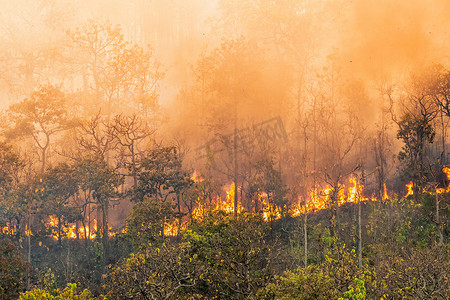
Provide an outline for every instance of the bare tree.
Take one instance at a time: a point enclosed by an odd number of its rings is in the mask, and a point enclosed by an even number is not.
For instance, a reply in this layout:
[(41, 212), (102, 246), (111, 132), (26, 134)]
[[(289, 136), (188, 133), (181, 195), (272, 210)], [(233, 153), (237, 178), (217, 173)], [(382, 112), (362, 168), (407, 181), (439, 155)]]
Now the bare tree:
[(155, 133), (156, 129), (151, 129), (145, 121), (137, 115), (133, 115), (129, 116), (120, 114), (114, 117), (112, 124), (110, 125), (111, 133), (118, 145), (119, 145), (126, 151), (122, 153), (121, 160), (124, 160), (124, 164), (129, 167), (133, 178), (133, 186), (137, 187), (137, 165), (138, 155), (142, 153), (139, 148), (139, 144), (144, 140)]

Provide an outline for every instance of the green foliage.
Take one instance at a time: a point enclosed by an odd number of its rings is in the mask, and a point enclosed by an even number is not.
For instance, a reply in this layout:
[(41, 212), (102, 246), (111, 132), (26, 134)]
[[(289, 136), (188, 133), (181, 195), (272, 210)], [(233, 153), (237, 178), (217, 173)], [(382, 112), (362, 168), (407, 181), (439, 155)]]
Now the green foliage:
[(403, 171), (406, 176), (413, 179), (413, 181), (417, 187), (415, 185), (415, 193), (420, 192), (426, 179), (426, 174), (423, 162), (425, 153), (425, 145), (428, 143), (433, 143), (435, 134), (435, 130), (431, 122), (433, 117), (429, 116), (430, 112), (427, 112), (423, 115), (414, 115), (410, 113), (405, 114), (398, 124), (399, 128), (397, 135), (397, 139), (401, 139), (404, 143), (402, 149), (398, 155), (398, 160), (406, 162), (403, 166)]
[(55, 276), (51, 268), (49, 268), (39, 276), (37, 284), (39, 284), (37, 285), (46, 289), (44, 290), (48, 290), (52, 291), (56, 289), (57, 288), (57, 284)]
[(343, 297), (339, 297), (338, 300), (350, 299), (353, 300), (365, 300), (366, 298), (366, 290), (364, 285), (364, 281), (359, 279), (355, 278), (355, 287), (351, 286), (349, 286), (349, 290), (344, 293)]
[(127, 226), (126, 231), (127, 236), (136, 250), (142, 247), (146, 247), (149, 243), (153, 243), (163, 237), (163, 228), (165, 221), (170, 221), (173, 217), (173, 209), (171, 203), (160, 200), (157, 200), (153, 198), (144, 197), (144, 201), (136, 203), (126, 221)]
[(193, 294), (193, 288), (197, 285), (202, 272), (202, 268), (197, 255), (192, 255), (190, 243), (178, 244), (163, 243), (160, 247), (154, 247), (150, 246), (138, 254), (132, 254), (112, 269), (110, 273), (105, 277), (106, 285), (107, 297), (114, 299), (179, 299), (180, 296)]
[(16, 194), (19, 183), (20, 172), (24, 166), (24, 162), (20, 156), (12, 149), (12, 147), (4, 143), (0, 143), (0, 226), (5, 225), (5, 221), (10, 221), (14, 219), (18, 220), (25, 203), (19, 199)]
[(312, 300), (317, 299), (336, 299), (334, 280), (318, 266), (312, 265), (305, 269), (298, 269), (294, 272), (287, 271), (283, 276), (277, 278), (276, 282), (268, 285), (263, 289), (259, 290), (257, 294), (257, 299), (277, 299), (281, 300), (296, 299)]
[(210, 297), (218, 297), (226, 299), (241, 299), (255, 294), (258, 289), (266, 285), (274, 275), (274, 270), (279, 262), (277, 257), (281, 252), (277, 237), (272, 235), (268, 223), (264, 222), (261, 216), (242, 213), (236, 218), (217, 212), (205, 216), (201, 223), (192, 223), (192, 231), (187, 232), (185, 237), (192, 246), (192, 250), (198, 257), (205, 267), (205, 273), (198, 290), (200, 294)]
[(182, 162), (175, 147), (162, 147), (150, 151), (147, 156), (140, 161), (140, 165), (137, 172), (138, 184), (134, 191), (134, 199), (141, 202), (145, 196), (157, 198), (167, 198), (168, 195), (172, 193), (178, 193), (183, 189), (189, 187), (193, 183), (188, 173), (182, 169)]
[(8, 239), (0, 239), (0, 299), (12, 299), (18, 296), (19, 292), (23, 290), (25, 286), (25, 279), (27, 274), (29, 270), (29, 266), (27, 262), (23, 260), (21, 253), (17, 249), (15, 245)]
[(63, 290), (57, 289), (52, 292), (51, 293), (45, 290), (37, 289), (20, 294), (19, 300), (94, 300), (98, 298), (93, 297), (90, 291), (86, 289), (79, 293), (77, 291), (77, 285), (73, 283), (69, 283)]
[(447, 274), (450, 274), (450, 251), (441, 247), (434, 247), (430, 248), (420, 249), (411, 248), (407, 251), (405, 250), (398, 254), (386, 256), (376, 265), (378, 285), (377, 296), (389, 299), (449, 299), (450, 295), (450, 280)]
[(347, 248), (345, 244), (339, 243), (335, 241), (335, 247), (329, 249), (328, 254), (323, 265), (325, 271), (334, 281), (336, 290), (343, 292), (349, 287), (360, 272), (358, 268), (357, 257), (355, 249)]
[(20, 169), (24, 166), (24, 163), (20, 157), (12, 148), (12, 147), (4, 143), (0, 143), (0, 195), (4, 196), (11, 189), (12, 185), (18, 181), (18, 173)]
[(46, 215), (55, 215), (58, 220), (58, 224), (57, 228), (51, 228), (52, 230), (56, 230), (58, 234), (58, 239), (60, 243), (62, 237), (61, 226), (66, 221), (72, 221), (79, 210), (74, 207), (69, 205), (70, 200), (78, 190), (78, 184), (74, 168), (66, 164), (62, 163), (53, 168), (47, 169), (44, 174), (35, 179), (35, 189), (38, 202), (38, 206), (41, 214)]
[(124, 178), (114, 169), (109, 167), (101, 157), (97, 156), (90, 157), (87, 157), (76, 163), (74, 168), (81, 191), (88, 191), (88, 193), (92, 193), (93, 198), (101, 204), (106, 200), (118, 196), (117, 187), (124, 182)]

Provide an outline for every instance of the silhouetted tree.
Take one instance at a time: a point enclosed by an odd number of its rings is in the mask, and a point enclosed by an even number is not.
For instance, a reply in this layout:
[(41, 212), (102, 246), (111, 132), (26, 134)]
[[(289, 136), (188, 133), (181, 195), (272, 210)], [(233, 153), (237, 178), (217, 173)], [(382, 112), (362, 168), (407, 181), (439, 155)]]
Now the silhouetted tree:
[(51, 143), (51, 139), (59, 132), (63, 131), (75, 126), (75, 122), (71, 118), (68, 112), (68, 108), (65, 94), (61, 91), (59, 87), (50, 85), (44, 85), (32, 93), (31, 96), (16, 104), (11, 105), (8, 112), (12, 124), (7, 133), (8, 138), (16, 138), (22, 136), (28, 136), (32, 138), (40, 153), (39, 158), (41, 162), (41, 168), (40, 172), (44, 173), (47, 163), (47, 153)]

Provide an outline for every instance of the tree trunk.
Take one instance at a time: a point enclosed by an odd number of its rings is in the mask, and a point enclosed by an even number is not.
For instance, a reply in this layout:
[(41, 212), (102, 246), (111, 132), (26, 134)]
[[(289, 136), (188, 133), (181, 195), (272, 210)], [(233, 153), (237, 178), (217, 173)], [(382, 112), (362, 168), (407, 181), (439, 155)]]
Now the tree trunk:
[(180, 197), (177, 193), (176, 198), (177, 198), (178, 214), (178, 221), (177, 236), (179, 236), (181, 228), (182, 221), (181, 206)]
[[(28, 215), (28, 224), (29, 225), (25, 226), (26, 231), (25, 232), (27, 237), (28, 247), (27, 259), (30, 265), (32, 265), (31, 262), (31, 213), (29, 210)], [(27, 289), (29, 290), (31, 287), (31, 272), (29, 272), (27, 280)]]
[(439, 237), (439, 241), (438, 245), (441, 246), (443, 245), (443, 231), (441, 226), (439, 213), (440, 205), (439, 195), (436, 191), (436, 198), (435, 196), (436, 204), (436, 221)]
[(47, 146), (42, 148), (42, 152), (41, 156), (42, 154), (41, 161), (42, 159), (41, 168), (41, 174), (44, 174), (46, 165), (46, 154)]
[(236, 122), (235, 120), (234, 137), (234, 149), (233, 154), (234, 152), (234, 217), (237, 218), (238, 208), (238, 195), (237, 188), (238, 184), (237, 180), (238, 174), (238, 170), (237, 151), (237, 139), (238, 141), (237, 135), (237, 131)]
[(360, 275), (362, 275), (362, 235), (361, 216), (361, 196), (359, 192), (359, 186), (357, 186), (358, 206), (358, 264)]
[(137, 187), (138, 182), (137, 178), (136, 165), (136, 161), (134, 148), (134, 144), (132, 144), (131, 147), (131, 151), (132, 167), (133, 183), (133, 187)]
[(58, 243), (60, 247), (61, 245), (61, 216), (58, 216)]
[(308, 216), (306, 208), (306, 200), (305, 202), (305, 207), (304, 224), (304, 264), (305, 268), (307, 268), (307, 264), (308, 250), (308, 244), (307, 227), (307, 216)]
[(442, 146), (441, 161), (441, 165), (446, 164), (446, 155), (445, 138), (445, 126), (442, 109), (440, 111), (441, 115), (441, 119), (442, 135)]
[(108, 216), (109, 204), (109, 200), (105, 200), (102, 209), (103, 214), (102, 217), (103, 236), (102, 237), (103, 246), (104, 258), (105, 262), (107, 261), (109, 252), (109, 235)]

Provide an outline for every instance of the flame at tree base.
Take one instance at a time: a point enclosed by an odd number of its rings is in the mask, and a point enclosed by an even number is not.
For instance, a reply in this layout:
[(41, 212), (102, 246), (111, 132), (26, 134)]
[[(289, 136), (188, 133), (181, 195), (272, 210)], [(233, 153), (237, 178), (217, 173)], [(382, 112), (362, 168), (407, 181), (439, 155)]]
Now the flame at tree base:
[[(287, 212), (293, 217), (297, 217), (309, 213), (329, 208), (332, 206), (332, 197), (336, 197), (335, 200), (339, 206), (349, 203), (355, 203), (367, 201), (379, 201), (376, 197), (367, 198), (363, 196), (364, 186), (358, 183), (355, 178), (349, 178), (351, 184), (346, 195), (345, 192), (345, 186), (342, 184), (337, 186), (337, 191), (328, 185), (320, 191), (315, 187), (310, 193), (309, 199), (304, 199), (299, 196), (298, 202)], [(221, 211), (227, 214), (234, 214), (234, 203), (235, 187), (233, 183), (226, 192), (226, 196), (224, 200), (219, 197), (208, 207), (201, 203), (192, 211), (191, 219), (201, 222), (207, 213), (217, 211)], [(74, 239), (95, 239), (98, 233), (97, 220), (94, 219), (91, 226), (78, 226), (79, 223), (62, 224), (60, 228), (61, 238)], [(258, 200), (262, 207), (260, 212), (264, 221), (267, 222), (282, 218), (282, 208), (270, 202), (266, 193), (258, 194)], [(164, 236), (176, 236), (182, 231), (187, 229), (188, 221), (179, 224), (179, 219), (172, 222), (164, 222)], [(56, 216), (50, 215), (48, 221), (45, 226), (53, 239), (59, 240), (58, 225), (58, 220)], [(13, 225), (8, 222), (5, 227), (0, 227), (0, 233), (6, 235), (12, 235), (18, 233), (18, 229), (17, 225)], [(450, 192), (450, 184), (445, 188), (436, 188), (432, 193), (441, 194)], [(406, 185), (408, 191), (404, 198), (414, 194), (412, 181)], [(450, 180), (450, 168), (446, 166), (441, 170), (446, 174), (448, 182)], [(386, 185), (384, 183), (382, 201), (389, 199), (387, 191)], [(31, 231), (26, 224), (24, 231), (24, 235), (33, 235)], [(241, 203), (238, 203), (237, 212), (241, 213), (245, 211)], [(108, 236), (113, 237), (118, 234), (112, 231), (110, 226)], [(195, 176), (196, 181), (201, 182), (201, 177)], [(127, 230), (122, 230), (123, 234)]]

